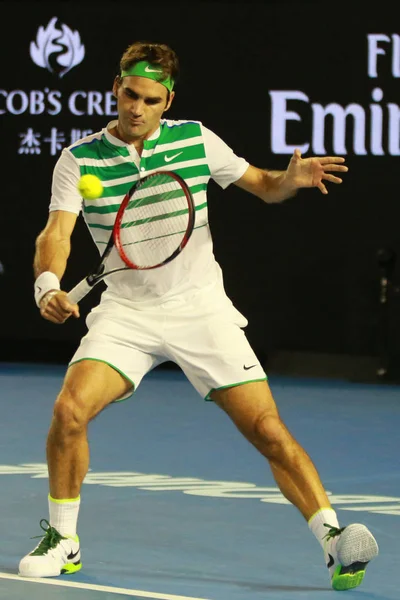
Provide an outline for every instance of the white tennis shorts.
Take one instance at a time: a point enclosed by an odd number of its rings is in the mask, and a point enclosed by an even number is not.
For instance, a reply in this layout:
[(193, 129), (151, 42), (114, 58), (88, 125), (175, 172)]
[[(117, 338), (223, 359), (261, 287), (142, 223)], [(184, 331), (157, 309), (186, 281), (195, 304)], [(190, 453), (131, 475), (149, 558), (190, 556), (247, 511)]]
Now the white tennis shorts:
[(266, 380), (267, 376), (249, 343), (242, 328), (247, 325), (247, 320), (233, 305), (226, 295), (217, 294), (213, 297), (201, 294), (186, 302), (170, 300), (151, 308), (139, 309), (129, 302), (104, 294), (101, 303), (90, 312), (86, 321), (88, 331), (69, 364), (86, 359), (98, 360), (107, 363), (132, 383), (132, 392), (119, 399), (127, 398), (139, 385), (145, 374), (163, 362), (172, 361), (180, 367), (194, 387), (204, 399), (209, 400), (212, 391), (253, 381)]

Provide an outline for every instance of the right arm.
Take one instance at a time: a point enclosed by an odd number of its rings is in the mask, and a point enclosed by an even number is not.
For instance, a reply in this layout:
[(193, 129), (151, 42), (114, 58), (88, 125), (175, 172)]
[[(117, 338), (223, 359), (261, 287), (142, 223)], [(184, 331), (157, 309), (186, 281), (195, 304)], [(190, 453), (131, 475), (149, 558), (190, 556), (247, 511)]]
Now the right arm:
[(71, 247), (70, 240), (77, 219), (77, 215), (73, 213), (60, 210), (50, 212), (47, 223), (43, 231), (39, 235), (36, 240), (34, 262), (34, 274), (36, 279), (43, 271), (50, 271), (56, 274), (60, 281), (66, 269), (67, 260), (69, 256)]
[(69, 149), (64, 149), (61, 154), (54, 168), (52, 182), (52, 191), (47, 224), (37, 238), (36, 243), (34, 260), (35, 290), (35, 299), (43, 317), (55, 323), (63, 323), (71, 314), (77, 318), (79, 314), (78, 306), (69, 302), (66, 292), (60, 291), (60, 281), (65, 271), (68, 257), (70, 253), (71, 235), (82, 207), (82, 199), (77, 189), (80, 173), (79, 164)]
[(37, 238), (33, 266), (36, 279), (35, 284), (35, 300), (40, 309), (40, 315), (53, 323), (64, 323), (70, 316), (79, 317), (79, 310), (77, 304), (72, 304), (68, 299), (67, 293), (60, 290), (60, 280), (64, 274), (71, 247), (71, 235), (75, 225), (77, 217), (82, 208), (82, 199), (77, 188), (80, 175), (80, 170), (78, 162), (69, 149), (64, 148), (54, 168), (51, 190), (51, 198), (49, 210), (49, 216), (46, 226)]
[[(77, 218), (76, 214), (60, 210), (50, 211), (46, 226), (36, 239), (34, 262), (34, 273), (36, 280), (43, 273), (49, 272), (54, 274), (60, 282), (65, 271), (71, 247), (70, 240)], [(66, 292), (56, 289), (51, 289), (40, 298), (39, 305), (41, 316), (55, 323), (63, 323), (71, 315), (79, 318), (79, 310), (77, 305), (69, 302)]]

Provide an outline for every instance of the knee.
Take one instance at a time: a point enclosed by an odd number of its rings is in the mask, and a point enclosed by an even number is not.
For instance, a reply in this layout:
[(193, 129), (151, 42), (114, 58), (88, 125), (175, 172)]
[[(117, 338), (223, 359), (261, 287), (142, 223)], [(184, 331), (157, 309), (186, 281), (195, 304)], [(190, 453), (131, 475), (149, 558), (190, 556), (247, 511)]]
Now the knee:
[(78, 434), (86, 428), (88, 423), (88, 419), (86, 413), (83, 409), (83, 405), (78, 395), (68, 390), (62, 390), (58, 397), (54, 406), (53, 417), (53, 423), (57, 429), (68, 435)]
[(272, 415), (268, 413), (261, 413), (254, 422), (252, 430), (252, 439), (250, 440), (267, 458), (271, 459), (276, 458), (281, 455), (283, 448), (290, 442), (290, 437), (286, 428), (278, 415)]

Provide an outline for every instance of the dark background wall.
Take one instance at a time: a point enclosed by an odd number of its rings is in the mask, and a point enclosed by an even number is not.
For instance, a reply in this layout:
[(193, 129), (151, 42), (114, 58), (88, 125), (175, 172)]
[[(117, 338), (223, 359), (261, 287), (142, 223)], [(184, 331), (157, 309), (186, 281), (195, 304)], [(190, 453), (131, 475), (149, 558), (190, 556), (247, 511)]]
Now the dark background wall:
[[(62, 147), (71, 144), (71, 134), (102, 129), (113, 117), (107, 102), (121, 54), (131, 42), (141, 39), (165, 42), (175, 49), (181, 60), (182, 74), (169, 118), (198, 119), (222, 137), (235, 151), (257, 166), (275, 169), (285, 168), (291, 155), (287, 147), (309, 145), (304, 154), (343, 154), (350, 169), (341, 186), (329, 186), (328, 197), (315, 190), (302, 190), (297, 197), (279, 206), (268, 206), (233, 186), (224, 192), (211, 182), (209, 190), (210, 221), (214, 236), (216, 257), (224, 269), (226, 288), (234, 303), (249, 318), (248, 338), (264, 361), (279, 351), (352, 357), (378, 357), (381, 352), (382, 312), (377, 252), (384, 247), (400, 252), (398, 175), (400, 148), (400, 31), (392, 4), (379, 3), (380, 11), (367, 11), (356, 4), (343, 8), (314, 3), (241, 3), (213, 2), (187, 3), (99, 2), (0, 2), (3, 18), (0, 72), (1, 174), (2, 178), (0, 256), (4, 271), (0, 279), (1, 296), (0, 359), (5, 360), (67, 360), (85, 329), (84, 318), (58, 327), (41, 320), (32, 296), (34, 240), (47, 220), (52, 170)], [(400, 362), (400, 297), (396, 290), (400, 275), (395, 262), (389, 294), (387, 340), (391, 373), (394, 378)], [(65, 290), (72, 286), (92, 264), (97, 256), (81, 221), (73, 235), (73, 253), (63, 282)], [(71, 63), (71, 55), (60, 65), (61, 49), (51, 48), (50, 21), (58, 29), (67, 26), (85, 57), (63, 75), (62, 71)], [(338, 114), (345, 109), (353, 113), (343, 120), (329, 116), (322, 122), (317, 116), (329, 105)], [(285, 96), (297, 96), (285, 104), (292, 117), (285, 125), (277, 101)], [(82, 303), (84, 315), (99, 298), (97, 290)], [(369, 38), (373, 33), (388, 37), (378, 41), (379, 53), (375, 55)], [(88, 97), (98, 97), (98, 111), (90, 114)], [(69, 104), (76, 90), (81, 92), (74, 106)], [(32, 58), (30, 51), (32, 41), (38, 49)], [(278, 129), (284, 132), (279, 143)], [(339, 132), (345, 131), (342, 144)]]

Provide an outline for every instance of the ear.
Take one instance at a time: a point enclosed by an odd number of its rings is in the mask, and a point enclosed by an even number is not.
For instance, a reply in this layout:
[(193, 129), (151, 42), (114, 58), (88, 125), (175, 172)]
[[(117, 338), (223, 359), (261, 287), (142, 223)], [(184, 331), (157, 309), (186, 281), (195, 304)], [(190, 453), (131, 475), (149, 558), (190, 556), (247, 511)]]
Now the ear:
[(114, 97), (117, 97), (118, 93), (118, 90), (121, 83), (121, 80), (119, 76), (116, 76), (114, 80), (112, 90)]
[(170, 94), (170, 97), (168, 102), (163, 112), (166, 112), (170, 107), (175, 96), (175, 92), (173, 90)]

